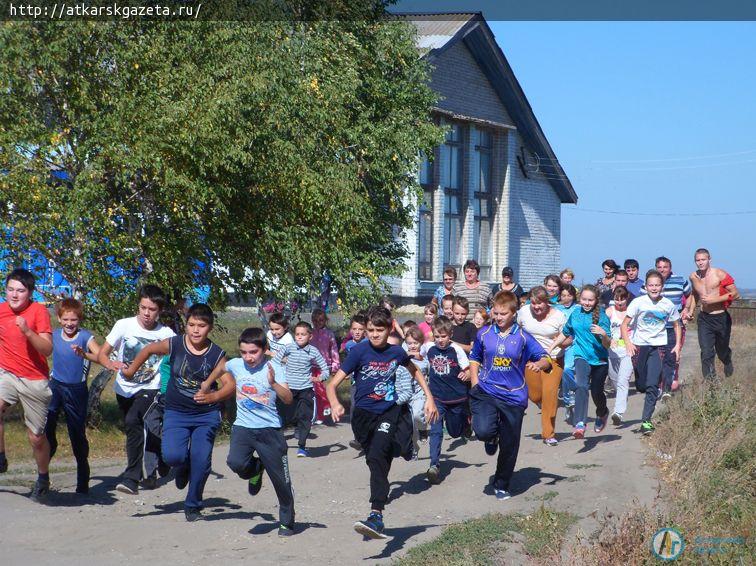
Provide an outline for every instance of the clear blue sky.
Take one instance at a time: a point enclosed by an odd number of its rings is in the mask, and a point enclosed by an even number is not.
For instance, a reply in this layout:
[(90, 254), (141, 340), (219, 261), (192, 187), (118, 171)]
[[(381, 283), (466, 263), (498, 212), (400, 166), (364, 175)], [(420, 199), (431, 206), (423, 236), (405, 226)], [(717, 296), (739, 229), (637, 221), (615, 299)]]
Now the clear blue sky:
[(693, 213), (756, 210), (756, 22), (495, 22), (488, 22), (524, 90), (545, 133), (580, 197), (578, 206), (562, 206), (562, 263), (573, 268), (578, 279), (593, 280), (601, 273), (601, 262), (610, 256), (620, 263), (627, 257), (636, 257), (645, 271), (659, 254), (671, 257), (675, 272), (688, 274), (694, 267), (692, 256), (697, 246), (711, 249), (713, 263), (730, 271), (740, 287), (756, 288), (756, 215), (675, 217), (622, 216), (579, 211), (574, 208), (643, 213)]

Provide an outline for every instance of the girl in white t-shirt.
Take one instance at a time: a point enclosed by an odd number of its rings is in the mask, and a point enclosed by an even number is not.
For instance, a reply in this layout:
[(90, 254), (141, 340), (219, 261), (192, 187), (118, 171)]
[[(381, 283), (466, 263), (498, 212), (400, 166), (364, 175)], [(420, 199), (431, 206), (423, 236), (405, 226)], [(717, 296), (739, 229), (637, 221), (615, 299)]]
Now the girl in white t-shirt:
[[(675, 345), (670, 354), (678, 358), (681, 346), (681, 336), (680, 315), (672, 301), (662, 296), (663, 278), (657, 270), (647, 272), (645, 286), (647, 294), (633, 300), (627, 309), (625, 318), (621, 326), (621, 336), (624, 341), (628, 355), (637, 356), (635, 362), (637, 370), (636, 387), (638, 391), (645, 394), (641, 428), (642, 434), (651, 434), (654, 430), (654, 426), (650, 420), (656, 405), (662, 373), (662, 351), (667, 344), (666, 329), (667, 322), (673, 322), (675, 335)], [(630, 331), (632, 325), (633, 331), (631, 338)]]
[(625, 343), (621, 335), (621, 326), (626, 316), (629, 298), (629, 293), (625, 287), (617, 287), (613, 293), (614, 304), (607, 309), (606, 313), (610, 320), (611, 336), (610, 347), (608, 351), (609, 371), (609, 376), (616, 388), (616, 395), (611, 417), (613, 424), (617, 426), (621, 424), (627, 407), (627, 401), (630, 377), (633, 371), (632, 359), (627, 353)]

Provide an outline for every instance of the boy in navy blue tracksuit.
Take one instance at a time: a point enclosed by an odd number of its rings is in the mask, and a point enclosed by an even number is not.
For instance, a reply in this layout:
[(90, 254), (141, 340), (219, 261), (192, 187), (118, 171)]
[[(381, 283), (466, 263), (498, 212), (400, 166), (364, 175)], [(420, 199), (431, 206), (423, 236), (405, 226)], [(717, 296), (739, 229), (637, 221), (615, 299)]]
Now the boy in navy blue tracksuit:
[(467, 370), (469, 362), (464, 350), (457, 344), (452, 342), (453, 322), (443, 315), (433, 322), (433, 334), (435, 341), (427, 350), (426, 357), (429, 367), (429, 387), (436, 403), (439, 419), (431, 425), (430, 436), (430, 466), (426, 473), (429, 482), (435, 484), (440, 480), (440, 456), (443, 437), (443, 428), (445, 423), (447, 431), (452, 438), (459, 438), (463, 433), (468, 422), (468, 388), (469, 374)]

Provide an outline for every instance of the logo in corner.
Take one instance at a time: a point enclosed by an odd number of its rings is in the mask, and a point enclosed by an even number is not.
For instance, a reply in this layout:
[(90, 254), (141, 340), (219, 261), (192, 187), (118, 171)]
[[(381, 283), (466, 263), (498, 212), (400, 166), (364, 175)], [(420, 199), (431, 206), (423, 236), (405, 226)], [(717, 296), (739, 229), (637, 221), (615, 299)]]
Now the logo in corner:
[(684, 539), (678, 530), (670, 528), (665, 528), (657, 531), (653, 536), (651, 540), (651, 551), (654, 556), (665, 561), (672, 561), (677, 559), (683, 551), (685, 547)]
[(378, 428), (378, 432), (389, 433), (391, 425), (391, 423), (387, 422), (383, 422), (379, 424)]

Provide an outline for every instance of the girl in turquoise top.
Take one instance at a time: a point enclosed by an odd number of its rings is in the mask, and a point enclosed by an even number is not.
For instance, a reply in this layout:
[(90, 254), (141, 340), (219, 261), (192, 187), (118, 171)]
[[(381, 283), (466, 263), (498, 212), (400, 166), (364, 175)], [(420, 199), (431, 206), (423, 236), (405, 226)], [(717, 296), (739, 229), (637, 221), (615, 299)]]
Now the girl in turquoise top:
[(573, 419), (575, 423), (573, 437), (580, 439), (584, 438), (588, 407), (588, 393), (589, 389), (596, 408), (597, 417), (595, 421), (594, 431), (599, 434), (605, 426), (608, 414), (607, 400), (604, 391), (604, 386), (608, 373), (608, 353), (607, 349), (610, 345), (610, 321), (599, 305), (597, 288), (592, 285), (585, 285), (580, 292), (580, 309), (576, 309), (570, 316), (561, 333), (555, 340), (550, 349), (549, 353), (559, 347), (567, 338), (572, 337), (574, 341), (572, 347), (575, 359), (575, 379), (577, 386)]

